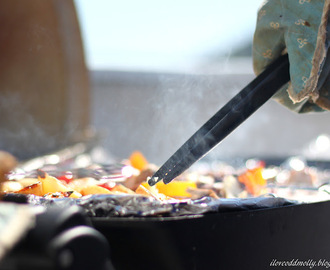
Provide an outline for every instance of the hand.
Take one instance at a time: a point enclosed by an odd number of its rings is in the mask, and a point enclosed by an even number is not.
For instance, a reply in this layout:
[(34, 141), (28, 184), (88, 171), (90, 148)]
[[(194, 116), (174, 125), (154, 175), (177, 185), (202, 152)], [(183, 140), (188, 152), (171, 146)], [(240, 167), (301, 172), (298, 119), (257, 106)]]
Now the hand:
[(330, 35), (327, 30), (330, 32), (329, 16), (330, 0), (294, 0), (289, 1), (275, 0), (268, 0), (259, 8), (257, 23), (253, 43), (253, 64), (254, 70), (257, 75), (263, 71), (267, 66), (283, 53), (288, 53), (290, 65), (290, 82), (277, 92), (274, 98), (279, 102), (294, 111), (301, 113), (305, 112), (330, 110), (330, 64), (330, 56), (327, 57), (328, 50), (330, 43)]

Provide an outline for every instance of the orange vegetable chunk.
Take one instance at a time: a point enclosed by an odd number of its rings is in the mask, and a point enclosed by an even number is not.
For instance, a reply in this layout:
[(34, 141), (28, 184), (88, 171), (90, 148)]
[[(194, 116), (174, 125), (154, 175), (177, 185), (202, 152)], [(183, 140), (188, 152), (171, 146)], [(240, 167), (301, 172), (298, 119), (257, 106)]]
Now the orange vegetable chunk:
[(131, 155), (129, 159), (131, 166), (141, 171), (142, 170), (148, 165), (148, 162), (141, 152), (138, 151), (134, 151)]
[(255, 167), (257, 168), (249, 169), (244, 173), (238, 176), (238, 180), (246, 186), (247, 191), (251, 194), (256, 196), (260, 195), (266, 184), (266, 180), (263, 178), (262, 173), (263, 168), (261, 167)]

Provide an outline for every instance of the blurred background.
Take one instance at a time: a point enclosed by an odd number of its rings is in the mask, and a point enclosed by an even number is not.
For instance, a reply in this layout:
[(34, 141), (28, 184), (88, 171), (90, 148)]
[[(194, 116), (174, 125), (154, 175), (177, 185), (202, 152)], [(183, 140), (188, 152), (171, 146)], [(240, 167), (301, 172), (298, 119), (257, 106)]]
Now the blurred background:
[[(117, 1), (101, 0), (44, 1), (34, 0), (27, 6), (14, 4), (9, 0), (4, 0), (0, 17), (3, 27), (0, 37), (3, 56), (10, 48), (15, 51), (11, 56), (0, 60), (1, 81), (5, 82), (12, 78), (9, 88), (7, 84), (0, 85), (0, 89), (21, 89), (18, 94), (11, 91), (0, 91), (2, 103), (0, 125), (0, 148), (10, 151), (20, 158), (25, 159), (50, 152), (80, 141), (96, 140), (99, 145), (119, 160), (127, 157), (135, 150), (141, 151), (149, 161), (160, 165), (203, 124), (231, 98), (254, 78), (251, 55), (253, 38), (258, 8), (263, 0), (235, 1), (218, 0)], [(299, 115), (292, 112), (271, 100), (265, 105), (221, 143), (207, 158), (226, 159), (237, 159), (255, 157), (286, 157), (292, 155), (303, 155), (313, 158), (330, 158), (330, 132), (330, 113)], [(21, 69), (22, 77), (13, 63), (9, 72), (8, 63), (25, 62), (25, 69)], [(20, 38), (14, 39), (14, 43), (8, 43), (16, 32)], [(22, 30), (21, 35), (16, 31), (11, 31), (15, 27)], [(39, 66), (35, 64), (42, 54)]]
[[(93, 111), (92, 117), (95, 128), (103, 134), (105, 146), (116, 156), (125, 158), (134, 150), (141, 150), (150, 161), (160, 164), (166, 160), (171, 154), (236, 93), (254, 78), (251, 55), (253, 34), (256, 24), (257, 12), (262, 0), (245, 1), (241, 0), (227, 1), (223, 0), (165, 1), (157, 1), (145, 0), (134, 2), (128, 0), (119, 2), (103, 0), (90, 1), (86, 0), (75, 0), (81, 26), (86, 55), (87, 64), (91, 72)], [(313, 158), (328, 157), (329, 150), (327, 136), (318, 136), (330, 134), (329, 113), (302, 115), (295, 114), (271, 100), (209, 154), (208, 158), (230, 159), (252, 157), (284, 157), (290, 155), (306, 155)], [(318, 138), (319, 143), (317, 150), (314, 141)]]

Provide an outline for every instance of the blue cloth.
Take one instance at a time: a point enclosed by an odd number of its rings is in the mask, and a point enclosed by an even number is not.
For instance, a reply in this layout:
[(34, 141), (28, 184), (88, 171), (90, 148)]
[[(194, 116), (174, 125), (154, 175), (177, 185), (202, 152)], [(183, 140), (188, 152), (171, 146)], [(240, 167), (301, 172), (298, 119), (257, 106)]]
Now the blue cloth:
[(257, 75), (263, 71), (267, 66), (283, 53), (288, 53), (290, 65), (290, 82), (277, 92), (274, 98), (279, 102), (292, 110), (300, 113), (330, 110), (330, 80), (328, 80), (330, 67), (330, 61), (326, 61), (326, 57), (329, 45), (329, 33), (327, 36), (327, 28), (330, 29), (328, 22), (330, 4), (330, 0), (270, 0), (264, 2), (258, 11), (257, 24), (254, 36), (253, 45), (253, 64), (254, 70)]

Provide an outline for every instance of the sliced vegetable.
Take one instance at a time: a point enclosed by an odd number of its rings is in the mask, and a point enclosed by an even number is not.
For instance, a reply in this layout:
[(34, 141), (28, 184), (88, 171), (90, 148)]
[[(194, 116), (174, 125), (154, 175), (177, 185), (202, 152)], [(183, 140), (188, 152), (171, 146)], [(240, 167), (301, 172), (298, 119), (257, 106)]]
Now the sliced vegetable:
[(141, 152), (137, 151), (134, 151), (131, 155), (129, 159), (131, 166), (141, 171), (148, 165), (148, 162)]
[(15, 193), (24, 194), (33, 194), (37, 196), (42, 196), (44, 195), (42, 183), (40, 182), (36, 182), (38, 183), (35, 183), (25, 187)]
[(46, 172), (39, 171), (38, 174), (38, 180), (42, 183), (43, 195), (48, 194), (46, 193), (66, 192), (68, 192), (73, 191), (71, 195), (69, 196), (72, 198), (78, 198), (82, 196), (79, 192), (75, 191), (71, 188), (56, 178), (47, 174)]
[(83, 197), (84, 196), (94, 194), (114, 194), (114, 193), (107, 189), (100, 186), (94, 185), (92, 186), (88, 186), (81, 189), (81, 193)]
[(257, 196), (261, 194), (263, 189), (266, 185), (266, 181), (263, 177), (262, 175), (263, 167), (255, 167), (257, 168), (247, 170), (246, 172), (238, 176), (238, 180), (245, 185), (247, 191), (251, 194)]
[(192, 181), (182, 181), (174, 180), (167, 184), (162, 183), (164, 182), (157, 182), (156, 187), (160, 193), (162, 193), (170, 197), (191, 197), (191, 193), (187, 192), (188, 188), (191, 189), (196, 189), (197, 187), (196, 183)]

